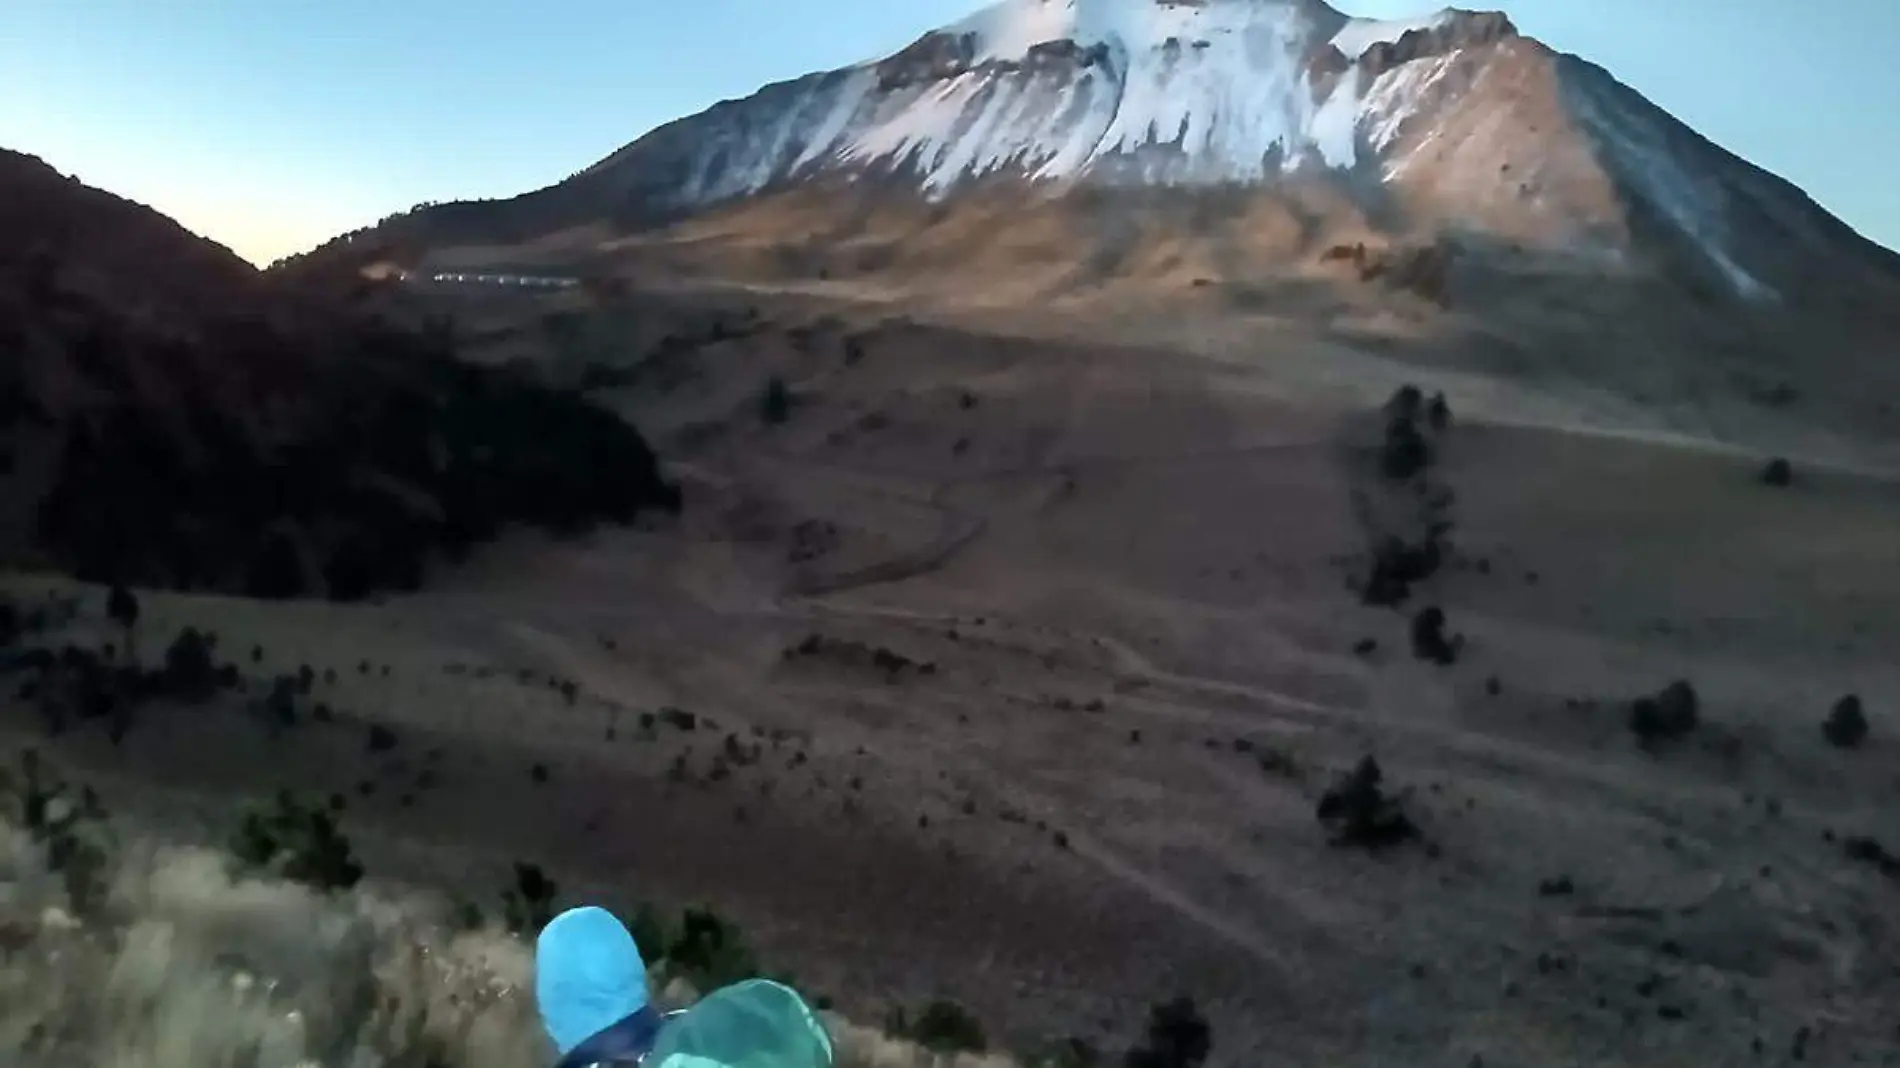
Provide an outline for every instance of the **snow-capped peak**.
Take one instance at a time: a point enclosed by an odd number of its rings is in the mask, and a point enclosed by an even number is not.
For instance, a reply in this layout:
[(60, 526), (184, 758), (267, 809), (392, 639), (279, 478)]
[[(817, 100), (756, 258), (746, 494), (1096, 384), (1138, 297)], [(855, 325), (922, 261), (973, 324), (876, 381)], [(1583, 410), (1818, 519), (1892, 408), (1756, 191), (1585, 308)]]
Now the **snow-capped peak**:
[[(990, 176), (1171, 185), (1251, 183), (1306, 169), (1356, 169), (1379, 137), (1389, 141), (1400, 113), (1433, 82), (1412, 69), (1421, 61), (1515, 32), (1502, 16), (1472, 16), (1453, 11), (1393, 21), (1350, 19), (1320, 0), (1002, 0), (886, 56), (768, 88), (752, 98), (712, 109), (726, 118), (658, 132), (646, 147), (670, 157), (656, 207), (689, 208), (829, 174), (853, 179), (873, 175), (913, 183), (933, 198)], [(615, 171), (619, 153), (591, 171)]]
[(1756, 297), (1812, 274), (1783, 255), (1798, 245), (1817, 264), (1845, 254), (1867, 260), (1838, 223), (1795, 191), (1713, 147), (1600, 69), (1521, 39), (1503, 14), (1452, 10), (1393, 20), (1351, 19), (1319, 0), (1002, 0), (884, 57), (774, 85), (658, 129), (564, 183), (499, 206), (490, 214), (508, 229), (575, 226), (605, 218), (668, 218), (770, 190), (866, 181), (939, 198), (984, 179), (1055, 180), (1053, 195), (1069, 182), (1179, 187), (1271, 184), (1287, 173), (1329, 188), (1376, 230), (1484, 235), (1512, 249), (1547, 249), (1600, 262), (1677, 266), (1700, 259), (1732, 290)]
[(1416, 31), (1425, 32), (1444, 26), (1457, 13), (1448, 7), (1432, 14), (1406, 19), (1382, 20), (1354, 18), (1349, 20), (1331, 39), (1330, 43), (1350, 59), (1358, 59), (1376, 43), (1397, 43), (1406, 33)]
[(974, 35), (976, 59), (1022, 60), (1037, 46), (1068, 40), (1086, 47), (1108, 42), (1132, 52), (1164, 46), (1168, 40), (1199, 43), (1226, 36), (1269, 37), (1276, 44), (1296, 38), (1306, 41), (1330, 31), (1330, 42), (1349, 58), (1357, 58), (1375, 42), (1395, 42), (1407, 31), (1429, 29), (1446, 21), (1450, 10), (1399, 20), (1351, 19), (1314, 0), (1018, 0), (1002, 0), (939, 32), (953, 36)]
[(1364, 84), (1340, 74), (1376, 44), (1444, 26), (1454, 12), (1390, 21), (1349, 19), (1318, 0), (1003, 0), (882, 59), (858, 66), (796, 159), (801, 168), (829, 160), (914, 173), (932, 194), (994, 173), (1018, 173), (1043, 180), (1082, 176), (1164, 183), (1248, 182), (1309, 166), (1347, 168), (1357, 163)]

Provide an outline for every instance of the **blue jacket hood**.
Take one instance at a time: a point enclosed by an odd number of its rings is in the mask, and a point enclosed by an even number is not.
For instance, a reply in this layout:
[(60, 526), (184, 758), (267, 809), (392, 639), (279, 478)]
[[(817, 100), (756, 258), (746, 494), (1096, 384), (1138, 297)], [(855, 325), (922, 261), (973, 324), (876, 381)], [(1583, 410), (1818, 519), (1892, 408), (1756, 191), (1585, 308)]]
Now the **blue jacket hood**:
[(568, 910), (551, 921), (542, 931), (537, 941), (535, 994), (544, 1027), (563, 1058), (583, 1043), (648, 1008), (649, 998), (645, 963), (629, 931), (607, 910), (589, 906)]

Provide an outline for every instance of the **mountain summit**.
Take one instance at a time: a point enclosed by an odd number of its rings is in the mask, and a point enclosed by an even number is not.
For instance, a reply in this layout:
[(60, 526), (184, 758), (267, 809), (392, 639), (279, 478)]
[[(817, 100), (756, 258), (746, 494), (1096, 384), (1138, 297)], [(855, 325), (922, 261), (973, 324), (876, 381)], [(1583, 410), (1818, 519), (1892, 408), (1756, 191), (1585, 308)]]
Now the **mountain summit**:
[[(1398, 121), (1438, 70), (1400, 69), (1408, 59), (1439, 56), (1516, 34), (1506, 17), (1449, 11), (1405, 21), (1353, 20), (1314, 0), (1007, 0), (881, 59), (767, 89), (750, 100), (712, 110), (730, 121), (680, 131), (715, 138), (700, 147), (668, 192), (681, 204), (757, 192), (777, 183), (840, 168), (904, 173), (935, 194), (990, 176), (1182, 184), (1261, 181), (1309, 167), (1349, 169), (1395, 134)], [(600, 165), (607, 169), (652, 149), (643, 141)]]
[(557, 186), (504, 203), (450, 206), (436, 215), (482, 234), (521, 237), (597, 220), (640, 225), (759, 195), (826, 182), (870, 182), (940, 200), (1007, 180), (1062, 188), (1267, 189), (1318, 184), (1343, 194), (1374, 230), (1555, 254), (1607, 269), (1635, 267), (1695, 277), (1700, 288), (1760, 301), (1834, 292), (1843, 264), (1891, 281), (1896, 257), (1864, 241), (1794, 188), (1710, 143), (1599, 68), (1522, 36), (1506, 15), (1451, 10), (1399, 21), (1353, 20), (1318, 0), (1004, 0), (881, 58), (771, 86), (658, 129)]

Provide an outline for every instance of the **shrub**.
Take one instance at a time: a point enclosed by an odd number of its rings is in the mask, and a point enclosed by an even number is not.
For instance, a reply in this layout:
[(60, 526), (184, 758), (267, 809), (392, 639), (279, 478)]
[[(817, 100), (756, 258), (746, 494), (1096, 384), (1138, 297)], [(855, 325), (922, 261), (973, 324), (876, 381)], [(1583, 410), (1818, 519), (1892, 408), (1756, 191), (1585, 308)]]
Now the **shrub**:
[(649, 958), (649, 963), (659, 963), (655, 958), (664, 956), (671, 944), (670, 929), (664, 915), (650, 904), (642, 904), (635, 911), (627, 926), (641, 952)]
[(1383, 539), (1374, 550), (1370, 573), (1361, 590), (1362, 602), (1373, 606), (1397, 606), (1409, 598), (1413, 584), (1431, 577), (1443, 564), (1443, 549), (1436, 530), (1416, 546), (1394, 536)]
[(517, 861), (514, 865), (514, 884), (503, 892), (503, 915), (508, 930), (516, 934), (532, 934), (541, 930), (555, 916), (554, 903), (558, 893), (558, 884), (547, 876), (537, 865)]
[(754, 956), (738, 926), (708, 908), (688, 908), (684, 913), (671, 941), (666, 945), (665, 958), (670, 970), (699, 990), (708, 991), (754, 976), (758, 970)]
[(1381, 470), (1388, 479), (1402, 481), (1412, 478), (1427, 467), (1432, 458), (1431, 447), (1412, 419), (1391, 418), (1387, 423), (1380, 456)]
[(140, 613), (140, 605), (135, 595), (123, 585), (114, 585), (109, 592), (107, 602), (107, 616), (122, 628), (128, 631), (134, 626)]
[(1427, 408), (1426, 415), (1428, 424), (1434, 431), (1442, 432), (1449, 428), (1451, 420), (1451, 414), (1446, 397), (1443, 392), (1437, 392), (1433, 396)]
[(451, 899), (449, 921), (452, 929), (461, 932), (471, 932), (480, 930), (485, 922), (485, 917), (479, 905), (473, 901), (455, 894)]
[(1322, 796), (1316, 810), (1317, 818), (1332, 831), (1334, 844), (1377, 850), (1415, 838), (1419, 832), (1397, 800), (1386, 796), (1381, 786), (1383, 772), (1374, 758), (1368, 755), (1351, 771), (1340, 777)]
[(327, 892), (353, 888), (364, 872), (353, 856), (350, 844), (337, 826), (335, 815), (326, 806), (306, 804), (284, 790), (271, 805), (252, 809), (244, 815), (230, 845), (231, 855), (246, 869), (265, 872)]
[(1422, 610), (1413, 618), (1411, 626), (1411, 638), (1413, 653), (1417, 658), (1444, 666), (1455, 663), (1462, 645), (1462, 637), (1448, 638), (1445, 633), (1446, 617), (1442, 609), (1432, 605)]
[(273, 681), (270, 692), (263, 701), (263, 707), (273, 723), (279, 726), (293, 726), (296, 721), (296, 707), (295, 703), (296, 689), (295, 682), (288, 676), (280, 676)]
[(1056, 1043), (1039, 1057), (1027, 1062), (1040, 1068), (1098, 1068), (1103, 1062), (1101, 1053), (1095, 1045), (1086, 1040), (1072, 1036)]
[(1414, 385), (1407, 383), (1398, 388), (1388, 399), (1384, 407), (1384, 412), (1388, 420), (1410, 422), (1415, 422), (1419, 415), (1424, 401), (1422, 391)]
[(1831, 745), (1841, 748), (1857, 748), (1864, 742), (1869, 732), (1869, 728), (1860, 697), (1850, 694), (1841, 698), (1836, 702), (1823, 726), (1824, 735)]
[(1631, 704), (1630, 728), (1644, 745), (1681, 738), (1696, 729), (1699, 724), (1699, 698), (1693, 686), (1686, 680), (1675, 680), (1655, 696), (1639, 698)]
[(22, 753), (18, 779), (0, 773), (0, 829), (13, 822), (24, 828), (41, 851), (48, 869), (59, 874), (69, 904), (75, 913), (85, 915), (96, 911), (104, 904), (109, 888), (106, 877), (109, 842), (105, 834), (105, 812), (97, 794), (90, 787), (70, 788), (68, 784), (49, 778), (35, 751)]
[(1758, 477), (1761, 482), (1768, 486), (1780, 488), (1790, 486), (1793, 480), (1792, 467), (1788, 459), (1777, 457), (1768, 461), (1761, 470)]
[(784, 381), (774, 374), (767, 382), (761, 394), (759, 404), (760, 418), (766, 425), (775, 426), (785, 423), (790, 416), (792, 405), (792, 397)]
[(1190, 998), (1182, 997), (1156, 1006), (1151, 1009), (1144, 1042), (1129, 1050), (1124, 1060), (1127, 1068), (1199, 1068), (1207, 1059), (1211, 1051), (1211, 1029)]
[(959, 1053), (984, 1053), (988, 1047), (987, 1038), (979, 1021), (957, 1002), (938, 998), (927, 1003), (913, 1016), (902, 1006), (895, 1006), (884, 1021), (887, 1034), (914, 1042), (925, 1049), (941, 1055), (953, 1055)]
[(397, 746), (397, 737), (390, 727), (379, 724), (372, 724), (368, 729), (366, 740), (366, 747), (369, 752), (374, 753), (388, 752)]
[(1538, 887), (1538, 893), (1540, 897), (1567, 897), (1575, 894), (1575, 883), (1567, 874), (1541, 880)]
[(177, 700), (199, 702), (209, 700), (219, 689), (218, 671), (213, 659), (215, 637), (186, 626), (167, 649), (160, 680), (165, 694)]
[(1865, 836), (1850, 836), (1843, 840), (1843, 849), (1848, 858), (1874, 867), (1890, 879), (1900, 880), (1900, 857), (1888, 850), (1876, 839)]

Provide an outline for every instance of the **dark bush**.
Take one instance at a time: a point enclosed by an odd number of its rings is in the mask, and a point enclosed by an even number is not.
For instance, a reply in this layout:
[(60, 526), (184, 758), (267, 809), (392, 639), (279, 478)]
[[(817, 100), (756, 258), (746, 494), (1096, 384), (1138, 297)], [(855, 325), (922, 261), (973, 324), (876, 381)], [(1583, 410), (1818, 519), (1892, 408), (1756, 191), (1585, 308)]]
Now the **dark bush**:
[(1405, 813), (1397, 800), (1386, 796), (1381, 788), (1382, 770), (1373, 757), (1367, 755), (1349, 772), (1341, 776), (1322, 796), (1316, 810), (1317, 818), (1332, 831), (1334, 844), (1377, 850), (1418, 837), (1418, 829)]
[[(659, 958), (664, 956), (672, 942), (671, 931), (663, 913), (649, 904), (642, 904), (635, 911), (627, 926), (637, 945), (643, 953)], [(657, 959), (648, 963), (660, 963)]]
[(555, 915), (554, 903), (558, 893), (558, 885), (536, 865), (517, 861), (514, 865), (514, 884), (504, 892), (504, 919), (508, 930), (517, 934), (532, 934), (539, 932)]
[(1103, 1062), (1100, 1050), (1092, 1042), (1072, 1036), (1056, 1043), (1038, 1058), (1029, 1062), (1045, 1068), (1098, 1068)]
[(1401, 386), (1388, 398), (1383, 410), (1388, 420), (1410, 422), (1416, 422), (1421, 412), (1424, 402), (1423, 392), (1414, 385), (1408, 383)]
[(194, 628), (185, 627), (167, 649), (159, 681), (166, 696), (176, 700), (201, 703), (215, 696), (219, 688), (218, 670), (213, 658), (215, 638)]
[(280, 676), (274, 680), (270, 691), (264, 700), (264, 707), (272, 722), (279, 726), (290, 726), (296, 723), (296, 686), (294, 680), (286, 676)]
[(1632, 703), (1630, 728), (1645, 745), (1678, 739), (1695, 730), (1699, 723), (1699, 698), (1693, 686), (1686, 680), (1675, 680), (1655, 696), (1640, 698)]
[(708, 908), (687, 908), (664, 953), (669, 969), (700, 991), (709, 991), (756, 975), (758, 971), (756, 961), (738, 926)]
[(1759, 473), (1759, 480), (1765, 485), (1778, 488), (1790, 486), (1794, 478), (1791, 463), (1785, 458), (1776, 457), (1767, 462)]
[(369, 752), (374, 753), (386, 752), (394, 749), (397, 744), (397, 737), (391, 728), (380, 724), (372, 724), (368, 729), (366, 740), (366, 747)]
[(1843, 850), (1848, 858), (1872, 866), (1890, 879), (1900, 880), (1900, 857), (1892, 853), (1874, 838), (1863, 836), (1850, 836), (1843, 840)]
[(107, 602), (107, 616), (122, 628), (129, 631), (136, 623), (140, 613), (140, 605), (133, 592), (121, 585), (114, 585), (109, 592)]
[(260, 870), (325, 891), (348, 890), (361, 879), (363, 870), (353, 857), (350, 843), (337, 827), (334, 813), (324, 806), (304, 804), (287, 791), (279, 794), (273, 804), (248, 811), (243, 817), (231, 844), (231, 853), (245, 868)]
[(1411, 626), (1411, 638), (1413, 653), (1417, 658), (1444, 666), (1455, 663), (1462, 646), (1462, 636), (1451, 638), (1444, 633), (1447, 621), (1442, 608), (1431, 606), (1420, 611), (1414, 616)]
[(1191, 999), (1183, 997), (1152, 1007), (1143, 1042), (1128, 1051), (1124, 1059), (1127, 1068), (1200, 1068), (1211, 1054), (1211, 1029)]
[(1824, 735), (1830, 744), (1840, 748), (1858, 748), (1865, 740), (1869, 732), (1869, 726), (1861, 700), (1857, 695), (1849, 694), (1841, 698), (1836, 702), (1823, 726)]
[(1448, 429), (1451, 421), (1451, 414), (1446, 397), (1443, 392), (1437, 392), (1433, 396), (1427, 408), (1426, 415), (1428, 424), (1434, 431), (1442, 432)]
[(789, 390), (783, 380), (776, 375), (769, 378), (761, 394), (759, 404), (760, 419), (767, 425), (774, 426), (785, 423), (791, 414), (792, 398)]
[(1388, 479), (1402, 481), (1412, 478), (1428, 466), (1432, 458), (1432, 448), (1413, 420), (1394, 418), (1387, 422), (1380, 456), (1381, 470)]
[(1538, 891), (1540, 897), (1553, 897), (1572, 896), (1575, 892), (1575, 885), (1573, 880), (1566, 875), (1541, 880), (1539, 884)]
[(983, 1053), (988, 1049), (987, 1038), (979, 1021), (957, 1002), (938, 998), (927, 1003), (913, 1015), (901, 1006), (894, 1007), (884, 1023), (887, 1034), (908, 1040), (936, 1054)]
[(60, 875), (72, 910), (78, 915), (89, 915), (104, 906), (110, 888), (106, 878), (109, 840), (105, 824), (106, 814), (98, 794), (89, 787), (73, 788), (49, 776), (35, 751), (27, 750), (20, 757), (20, 776), (15, 780), (0, 767), (0, 803), (43, 853), (46, 867)]
[(1380, 541), (1373, 553), (1370, 573), (1361, 590), (1362, 602), (1373, 606), (1396, 606), (1409, 599), (1412, 585), (1431, 577), (1443, 564), (1443, 549), (1436, 531), (1414, 546), (1396, 537), (1388, 537)]
[(449, 923), (452, 929), (458, 932), (473, 932), (482, 929), (485, 918), (479, 905), (457, 894), (451, 898)]

